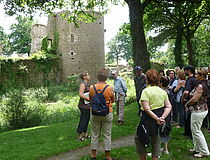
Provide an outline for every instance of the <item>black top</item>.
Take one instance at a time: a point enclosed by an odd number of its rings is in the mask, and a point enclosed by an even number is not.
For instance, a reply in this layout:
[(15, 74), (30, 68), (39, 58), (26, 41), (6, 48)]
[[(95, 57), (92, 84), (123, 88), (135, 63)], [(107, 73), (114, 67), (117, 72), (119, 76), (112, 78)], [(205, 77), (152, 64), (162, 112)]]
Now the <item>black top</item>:
[[(197, 83), (196, 80), (194, 76), (190, 76), (192, 77), (188, 77), (187, 82), (186, 80), (185, 91), (189, 91), (189, 94), (192, 90), (196, 87)], [(190, 97), (188, 93), (188, 96), (186, 98), (188, 101), (190, 98)]]
[(140, 96), (141, 90), (145, 88), (146, 87), (144, 87), (146, 83), (145, 76), (146, 75), (142, 75), (140, 76), (136, 76), (134, 79), (135, 87), (136, 91), (136, 95), (137, 99), (140, 99)]

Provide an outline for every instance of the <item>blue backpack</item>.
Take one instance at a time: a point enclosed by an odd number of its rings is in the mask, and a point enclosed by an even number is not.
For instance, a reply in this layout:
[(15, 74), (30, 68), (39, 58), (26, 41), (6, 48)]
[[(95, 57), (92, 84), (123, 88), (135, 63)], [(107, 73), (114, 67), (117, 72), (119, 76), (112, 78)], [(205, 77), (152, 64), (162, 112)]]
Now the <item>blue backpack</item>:
[(92, 115), (99, 116), (105, 116), (109, 114), (109, 108), (106, 104), (106, 100), (103, 94), (106, 89), (108, 86), (107, 84), (100, 93), (97, 92), (101, 90), (99, 90), (97, 91), (95, 87), (95, 85), (93, 85), (94, 91), (95, 89), (95, 94), (92, 99), (91, 103), (92, 107)]

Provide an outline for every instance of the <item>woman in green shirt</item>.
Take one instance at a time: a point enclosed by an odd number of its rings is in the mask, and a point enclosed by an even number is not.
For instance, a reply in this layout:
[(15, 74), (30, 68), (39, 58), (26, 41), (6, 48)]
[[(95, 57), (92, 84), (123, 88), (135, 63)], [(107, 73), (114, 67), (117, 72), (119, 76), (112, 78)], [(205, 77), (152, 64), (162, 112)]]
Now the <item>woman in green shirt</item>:
[[(141, 96), (140, 101), (143, 107), (143, 109), (141, 121), (144, 125), (151, 139), (152, 155), (152, 160), (157, 160), (160, 155), (160, 142), (158, 136), (158, 128), (165, 123), (165, 120), (169, 114), (171, 110), (171, 105), (169, 101), (167, 93), (159, 87), (158, 88), (159, 80), (159, 76), (157, 71), (155, 70), (148, 70), (146, 74), (147, 88), (144, 89)], [(145, 146), (141, 144), (137, 138), (135, 138), (136, 146), (137, 151), (140, 156), (140, 160), (146, 160), (146, 150)]]

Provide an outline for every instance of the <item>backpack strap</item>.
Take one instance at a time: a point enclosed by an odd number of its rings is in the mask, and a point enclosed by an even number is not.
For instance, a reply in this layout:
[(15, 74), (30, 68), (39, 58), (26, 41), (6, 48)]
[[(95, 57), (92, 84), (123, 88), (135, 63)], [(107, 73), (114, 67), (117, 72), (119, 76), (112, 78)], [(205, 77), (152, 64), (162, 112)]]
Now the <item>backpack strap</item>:
[(95, 85), (93, 85), (94, 91), (95, 89), (96, 94), (98, 94), (97, 90), (96, 89)]
[[(103, 94), (103, 93), (109, 85), (106, 85), (102, 90), (100, 93)], [(95, 89), (96, 94), (98, 94), (97, 90), (96, 89), (95, 85), (93, 85), (94, 91)]]
[(102, 95), (103, 93), (109, 85), (106, 85), (101, 92)]

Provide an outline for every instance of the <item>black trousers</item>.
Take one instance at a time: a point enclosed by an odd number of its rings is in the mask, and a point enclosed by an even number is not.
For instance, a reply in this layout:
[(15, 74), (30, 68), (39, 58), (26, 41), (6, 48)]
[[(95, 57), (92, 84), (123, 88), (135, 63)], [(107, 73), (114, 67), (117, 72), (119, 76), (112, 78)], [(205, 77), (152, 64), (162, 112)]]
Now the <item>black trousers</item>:
[(79, 108), (81, 113), (80, 115), (80, 119), (77, 130), (77, 133), (81, 134), (83, 132), (87, 132), (88, 126), (90, 119), (90, 109), (83, 108)]
[(185, 112), (185, 118), (184, 131), (184, 135), (187, 136), (192, 137), (191, 128), (191, 113), (192, 112), (189, 111)]

